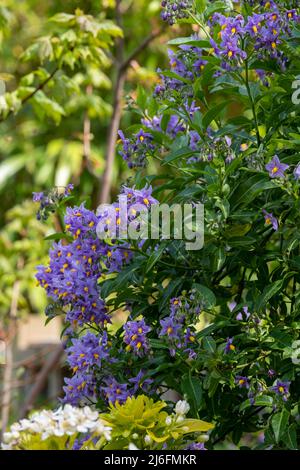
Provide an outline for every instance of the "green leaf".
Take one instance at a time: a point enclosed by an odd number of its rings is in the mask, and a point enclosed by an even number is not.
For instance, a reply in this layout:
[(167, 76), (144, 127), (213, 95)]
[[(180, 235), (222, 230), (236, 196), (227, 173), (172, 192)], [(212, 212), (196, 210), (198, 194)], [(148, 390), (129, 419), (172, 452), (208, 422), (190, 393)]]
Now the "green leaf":
[(193, 415), (197, 415), (201, 405), (202, 399), (202, 382), (198, 377), (192, 376), (190, 372), (189, 374), (186, 374), (182, 377), (181, 386), (182, 393), (187, 396), (187, 400), (190, 404)]
[(256, 173), (249, 177), (238, 186), (232, 193), (230, 197), (230, 204), (233, 211), (239, 206), (243, 206), (249, 204), (253, 200), (260, 194), (267, 190), (275, 188), (274, 182), (270, 180), (268, 176), (260, 173)]
[(195, 6), (198, 13), (203, 13), (205, 10), (207, 6), (207, 0), (195, 0)]
[(298, 450), (297, 439), (296, 425), (294, 424), (289, 427), (286, 432), (282, 437), (282, 441), (287, 445), (288, 449), (293, 450)]
[(71, 14), (64, 13), (62, 12), (63, 13), (58, 13), (53, 16), (49, 19), (49, 21), (57, 23), (65, 24), (69, 24), (73, 22), (75, 18), (75, 16)]
[(195, 289), (200, 295), (201, 301), (202, 299), (204, 303), (206, 308), (211, 308), (216, 305), (216, 297), (215, 295), (210, 289), (203, 285), (197, 283), (193, 284), (192, 289)]
[(273, 283), (265, 287), (265, 288), (261, 296), (258, 297), (256, 304), (256, 310), (259, 310), (263, 308), (271, 298), (275, 295), (281, 290), (283, 283), (283, 279), (279, 279)]
[(282, 411), (274, 415), (271, 422), (272, 424), (272, 428), (274, 432), (276, 443), (279, 443), (283, 434), (287, 431), (287, 427), (289, 419), (289, 412), (284, 408), (283, 407)]
[(152, 270), (154, 266), (162, 255), (166, 247), (166, 243), (161, 243), (158, 249), (152, 253), (147, 262), (145, 271), (148, 273)]
[(226, 106), (228, 106), (229, 102), (228, 100), (225, 100), (220, 103), (216, 105), (207, 112), (203, 117), (203, 126), (205, 130), (211, 123), (213, 121), (218, 117)]
[(186, 44), (196, 46), (203, 49), (204, 48), (211, 48), (209, 41), (205, 40), (197, 40), (190, 37), (180, 37), (178, 38), (173, 39), (169, 41), (168, 40), (168, 45), (179, 45)]
[(180, 422), (180, 427), (184, 428), (182, 429), (188, 428), (188, 431), (185, 431), (190, 433), (193, 432), (201, 432), (203, 433), (208, 431), (214, 428), (214, 425), (205, 421), (197, 419), (193, 419), (187, 418), (181, 424)]
[(163, 166), (180, 158), (187, 157), (188, 157), (194, 154), (195, 152), (189, 147), (183, 147), (172, 152), (165, 157), (164, 160), (161, 165)]
[(66, 239), (70, 241), (72, 240), (72, 237), (65, 233), (54, 233), (52, 234), (45, 237), (44, 236), (44, 240), (59, 240)]
[(244, 411), (246, 409), (250, 407), (257, 406), (262, 407), (260, 406), (267, 407), (271, 407), (273, 404), (273, 399), (271, 396), (265, 395), (266, 396), (261, 396), (256, 398), (254, 404), (251, 403), (249, 399), (248, 399), (242, 403), (239, 409), (240, 411)]
[(32, 99), (34, 106), (35, 111), (41, 119), (45, 116), (52, 118), (58, 125), (61, 120), (62, 116), (64, 116), (65, 112), (63, 108), (55, 101), (48, 98), (43, 91), (39, 90), (33, 97)]
[(216, 350), (216, 343), (212, 337), (210, 336), (206, 337), (204, 337), (203, 342), (203, 348), (208, 352), (211, 354), (214, 354)]
[(221, 1), (216, 1), (209, 5), (205, 11), (205, 16), (206, 20), (209, 19), (209, 18), (213, 13), (221, 11), (225, 11), (227, 8), (225, 2)]

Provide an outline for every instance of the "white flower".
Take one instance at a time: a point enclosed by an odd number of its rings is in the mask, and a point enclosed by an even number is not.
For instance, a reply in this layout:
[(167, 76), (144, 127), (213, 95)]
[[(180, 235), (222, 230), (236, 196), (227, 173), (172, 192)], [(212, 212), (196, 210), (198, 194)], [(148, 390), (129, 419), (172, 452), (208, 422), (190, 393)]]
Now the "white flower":
[(140, 450), (134, 445), (136, 444), (130, 443), (128, 447), (128, 450)]
[(13, 450), (13, 448), (12, 444), (6, 444), (2, 443), (1, 445), (1, 449), (4, 450)]
[(151, 444), (152, 442), (152, 440), (150, 436), (148, 435), (146, 435), (144, 439), (145, 443), (147, 444)]
[(22, 438), (22, 433), (31, 434), (40, 434), (42, 441), (52, 436), (69, 436), (80, 433), (93, 433), (97, 436), (103, 436), (107, 441), (111, 440), (111, 429), (102, 421), (98, 412), (87, 406), (83, 408), (77, 408), (70, 405), (66, 405), (54, 411), (46, 410), (32, 414), (29, 419), (24, 419), (19, 422), (15, 423), (11, 426), (10, 431), (4, 434), (2, 448), (11, 449), (18, 445), (18, 440)]
[(183, 400), (181, 400), (177, 402), (175, 408), (175, 412), (178, 416), (179, 415), (185, 416), (188, 412), (190, 409), (190, 407), (187, 401)]
[(168, 426), (171, 425), (172, 421), (172, 419), (169, 415), (166, 419), (166, 421), (165, 421)]

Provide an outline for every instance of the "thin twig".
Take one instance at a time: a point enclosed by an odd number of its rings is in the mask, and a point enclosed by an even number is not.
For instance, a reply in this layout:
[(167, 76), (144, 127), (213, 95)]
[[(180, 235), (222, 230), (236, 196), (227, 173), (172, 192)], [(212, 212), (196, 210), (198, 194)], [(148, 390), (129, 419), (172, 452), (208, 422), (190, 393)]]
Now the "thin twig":
[[(31, 93), (26, 96), (21, 100), (21, 104), (23, 105), (33, 97), (34, 97), (37, 92), (42, 90), (54, 76), (58, 70), (58, 69), (57, 65), (55, 68), (46, 79), (37, 86)], [(13, 112), (13, 110), (10, 110), (8, 114), (3, 118), (0, 118), (0, 122), (2, 122), (6, 120)]]
[[(83, 150), (84, 164), (87, 165), (90, 159), (91, 153), (91, 121), (87, 110), (86, 110), (84, 118), (83, 129)], [(92, 93), (93, 89), (92, 85), (88, 85), (86, 88), (86, 93), (89, 97)]]
[(27, 412), (31, 410), (38, 396), (42, 390), (47, 380), (49, 373), (56, 367), (60, 360), (63, 354), (63, 348), (60, 344), (53, 352), (45, 363), (41, 370), (37, 376), (36, 380), (28, 395), (25, 399), (23, 406), (20, 412), (20, 418), (24, 418), (26, 416)]
[[(115, 156), (115, 149), (117, 141), (117, 134), (120, 127), (120, 123), (122, 111), (122, 99), (127, 70), (133, 60), (156, 38), (161, 35), (164, 29), (161, 29), (152, 33), (130, 54), (128, 58), (124, 59), (124, 38), (120, 38), (117, 45), (117, 55), (116, 60), (117, 74), (115, 84), (113, 91), (114, 96), (113, 113), (108, 130), (105, 159), (105, 169), (103, 174), (101, 187), (100, 190), (99, 202), (104, 203), (108, 202), (111, 189), (113, 167)], [(119, 26), (122, 27), (122, 22), (120, 6), (121, 1), (117, 1), (116, 8), (116, 21)]]

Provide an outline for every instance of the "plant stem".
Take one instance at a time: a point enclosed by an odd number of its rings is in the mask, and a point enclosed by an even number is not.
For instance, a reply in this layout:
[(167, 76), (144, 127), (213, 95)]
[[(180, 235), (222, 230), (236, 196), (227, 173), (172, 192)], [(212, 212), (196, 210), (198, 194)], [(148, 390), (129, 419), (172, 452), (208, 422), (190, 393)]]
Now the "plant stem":
[(254, 119), (256, 131), (256, 133), (257, 142), (258, 148), (261, 144), (261, 140), (259, 132), (258, 120), (254, 102), (251, 91), (249, 83), (249, 67), (248, 60), (245, 60), (245, 69), (246, 75), (245, 84), (249, 98)]

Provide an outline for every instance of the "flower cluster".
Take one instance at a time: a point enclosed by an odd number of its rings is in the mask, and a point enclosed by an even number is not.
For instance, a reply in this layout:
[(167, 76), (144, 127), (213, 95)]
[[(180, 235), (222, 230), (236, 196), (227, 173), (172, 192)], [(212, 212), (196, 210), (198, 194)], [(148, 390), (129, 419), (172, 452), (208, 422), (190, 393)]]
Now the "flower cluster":
[[(139, 388), (144, 390), (152, 382), (145, 378), (141, 370), (136, 377), (129, 376), (128, 384), (121, 384), (110, 375), (109, 367), (115, 360), (111, 355), (111, 343), (105, 327), (111, 321), (108, 309), (101, 297), (99, 280), (104, 273), (120, 271), (123, 265), (130, 262), (132, 255), (129, 244), (121, 240), (112, 240), (113, 223), (117, 227), (121, 226), (120, 221), (125, 217), (125, 222), (137, 226), (141, 225), (140, 214), (144, 211), (149, 211), (151, 205), (157, 203), (152, 194), (152, 188), (147, 186), (142, 189), (131, 188), (123, 186), (118, 202), (112, 205), (113, 214), (107, 213), (107, 207), (100, 208), (97, 214), (87, 209), (83, 204), (77, 207), (67, 208), (64, 220), (66, 232), (66, 240), (54, 243), (50, 251), (50, 258), (48, 266), (38, 266), (36, 276), (39, 285), (43, 287), (54, 302), (51, 314), (57, 310), (63, 313), (66, 309), (66, 321), (71, 323), (70, 339), (66, 346), (67, 360), (74, 374), (71, 378), (65, 378), (64, 395), (64, 402), (73, 404), (84, 403), (89, 399), (101, 396), (108, 402), (122, 402)], [(132, 348), (138, 356), (144, 355), (149, 347), (146, 336), (150, 329), (143, 320), (135, 322), (127, 322), (124, 328), (125, 333), (124, 338), (128, 350)], [(90, 332), (84, 335), (72, 338), (76, 327), (88, 324), (95, 324), (104, 330), (97, 335)], [(105, 228), (106, 239), (98, 238), (100, 228)], [(121, 197), (125, 198), (125, 209), (122, 205)], [(103, 384), (99, 389), (98, 380)], [(116, 238), (121, 234), (114, 233)]]
[(197, 152), (197, 156), (193, 156), (188, 158), (187, 163), (191, 164), (199, 162), (210, 162), (219, 158), (225, 161), (226, 164), (229, 164), (235, 157), (235, 152), (232, 147), (232, 141), (231, 137), (226, 135), (223, 137), (216, 136), (214, 132), (209, 128), (207, 130), (207, 137), (206, 141), (202, 141), (199, 135), (196, 131), (190, 131), (189, 136), (190, 140), (189, 145), (191, 149)]
[(57, 187), (48, 193), (40, 192), (33, 192), (33, 202), (40, 203), (40, 207), (37, 213), (37, 220), (46, 220), (51, 212), (55, 212), (55, 210), (60, 201), (61, 201), (70, 195), (74, 187), (73, 184), (69, 184), (63, 188)]
[(149, 378), (146, 378), (146, 372), (141, 369), (136, 376), (127, 379), (126, 383), (118, 381), (115, 377), (109, 375), (103, 379), (104, 386), (101, 387), (101, 395), (108, 404), (122, 404), (126, 402), (127, 398), (135, 395), (141, 391), (150, 395), (156, 390), (152, 388), (153, 380)]
[(146, 163), (147, 155), (152, 155), (156, 147), (152, 143), (153, 138), (151, 134), (147, 132), (145, 132), (141, 129), (138, 133), (132, 136), (132, 138), (126, 138), (123, 132), (119, 130), (119, 135), (122, 145), (122, 149), (118, 152), (127, 163), (129, 168), (145, 167)]
[(23, 439), (29, 440), (30, 436), (40, 435), (41, 440), (45, 440), (53, 436), (57, 437), (72, 436), (83, 433), (88, 433), (92, 434), (99, 439), (102, 435), (108, 442), (111, 438), (111, 428), (106, 425), (100, 417), (98, 412), (93, 410), (87, 406), (83, 408), (75, 408), (68, 404), (63, 407), (61, 407), (55, 411), (48, 410), (44, 410), (40, 412), (36, 412), (28, 419), (24, 419), (12, 425), (9, 432), (4, 433), (2, 448), (4, 450), (11, 450), (19, 448), (22, 444)]
[[(257, 51), (257, 58), (262, 59), (269, 58), (276, 59), (283, 70), (287, 61), (282, 52), (278, 50), (278, 46), (282, 43), (282, 38), (286, 35), (290, 35), (290, 26), (292, 22), (299, 22), (300, 17), (295, 9), (281, 11), (274, 1), (267, 11), (260, 13), (254, 13), (250, 15), (246, 19), (240, 14), (234, 17), (226, 16), (219, 13), (214, 14), (210, 22), (212, 36), (216, 39), (211, 39), (211, 44), (216, 55), (224, 60), (222, 62), (222, 67), (229, 70), (235, 65), (238, 65), (250, 55), (251, 49)], [(217, 38), (215, 28), (217, 25)]]
[(74, 372), (80, 371), (81, 372), (89, 370), (91, 367), (96, 366), (101, 368), (103, 359), (105, 361), (110, 361), (110, 352), (108, 342), (107, 332), (105, 330), (101, 337), (89, 332), (84, 336), (72, 339), (72, 345), (65, 351), (68, 355), (68, 363)]
[[(203, 55), (203, 50), (197, 46), (187, 45), (181, 45), (175, 53), (172, 49), (168, 50), (169, 62), (171, 74), (166, 74), (159, 69), (158, 71), (160, 79), (159, 84), (155, 87), (154, 96), (161, 99), (167, 98), (171, 101), (177, 101), (179, 106), (184, 110), (184, 107), (187, 108), (187, 100), (193, 96), (193, 92), (192, 83), (203, 74), (207, 61)], [(195, 40), (200, 39), (196, 36), (192, 36), (190, 40)], [(184, 105), (182, 107), (182, 98), (184, 98)], [(180, 100), (179, 97), (178, 93), (180, 93)]]
[(139, 356), (143, 356), (148, 352), (149, 348), (149, 342), (146, 335), (151, 331), (151, 327), (147, 326), (144, 319), (137, 321), (128, 321), (124, 326), (124, 341), (126, 344), (126, 351), (133, 351), (133, 353)]
[[(97, 282), (102, 273), (99, 264), (99, 257), (104, 248), (102, 243), (93, 235), (86, 234), (84, 225), (77, 225), (78, 220), (76, 220), (73, 227), (76, 233), (75, 238), (71, 243), (63, 246), (62, 242), (55, 243), (50, 251), (50, 260), (48, 266), (39, 266), (36, 276), (38, 282), (46, 291), (48, 295), (62, 307), (68, 307), (66, 320), (80, 325), (85, 322), (93, 322), (102, 325), (109, 320), (104, 302), (101, 300)], [(78, 208), (75, 213), (80, 214)]]
[(192, 4), (192, 0), (162, 0), (161, 5), (163, 9), (161, 15), (162, 19), (172, 25), (179, 19), (188, 17), (187, 9), (191, 8)]
[[(195, 333), (190, 326), (198, 316), (200, 312), (199, 305), (195, 305), (187, 299), (176, 297), (171, 299), (170, 304), (170, 315), (160, 320), (161, 329), (159, 331), (159, 336), (165, 339), (169, 347), (171, 356), (175, 356), (176, 350), (181, 349), (183, 353), (188, 354), (190, 359), (195, 359), (196, 353), (194, 348), (197, 344)], [(194, 300), (192, 294), (190, 300)]]
[(120, 241), (114, 246), (113, 240), (106, 247), (105, 252), (107, 255), (109, 263), (108, 267), (110, 271), (119, 271), (122, 266), (130, 261), (131, 255), (128, 243), (121, 239), (127, 239), (128, 229), (136, 230), (139, 234), (143, 225), (146, 221), (143, 215), (148, 214), (150, 207), (158, 202), (152, 195), (152, 186), (146, 186), (140, 190), (123, 186), (117, 202), (108, 207), (105, 205), (98, 213), (97, 235), (102, 239), (118, 239)]

